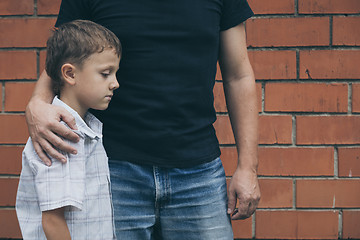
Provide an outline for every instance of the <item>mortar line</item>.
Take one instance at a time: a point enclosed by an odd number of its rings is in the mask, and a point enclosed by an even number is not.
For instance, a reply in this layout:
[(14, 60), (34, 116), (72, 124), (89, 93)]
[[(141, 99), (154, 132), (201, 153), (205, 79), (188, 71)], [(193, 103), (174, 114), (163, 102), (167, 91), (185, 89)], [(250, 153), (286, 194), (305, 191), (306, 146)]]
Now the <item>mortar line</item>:
[(37, 17), (38, 15), (37, 2), (37, 0), (34, 0), (34, 16)]
[(338, 148), (336, 145), (334, 148), (334, 178), (337, 179), (338, 179), (339, 176), (337, 175), (339, 174), (338, 171)]
[(261, 103), (262, 113), (266, 112), (265, 111), (265, 84), (267, 83), (263, 82), (261, 85), (262, 89), (261, 88), (262, 93), (260, 94), (262, 94), (261, 99), (262, 102)]
[(353, 93), (352, 83), (349, 83), (348, 86), (348, 114), (352, 114), (352, 91)]
[(343, 211), (341, 208), (339, 211), (338, 226), (338, 238), (341, 239), (342, 239), (343, 225)]
[(293, 182), (293, 209), (296, 210), (297, 201), (296, 200), (296, 178), (292, 178)]
[(252, 216), (252, 238), (255, 239), (256, 235), (256, 211)]
[(36, 51), (36, 65), (37, 79), (41, 78), (40, 77), (40, 51), (38, 48)]
[(5, 111), (5, 82), (3, 81), (1, 81), (1, 87), (2, 97), (1, 102), (2, 104), (1, 113), (4, 113)]
[(300, 79), (300, 50), (298, 49), (296, 49), (296, 80), (299, 81)]
[(333, 16), (329, 16), (329, 46), (332, 47), (333, 45)]
[(292, 142), (291, 146), (296, 147), (296, 115), (293, 115), (292, 118)]

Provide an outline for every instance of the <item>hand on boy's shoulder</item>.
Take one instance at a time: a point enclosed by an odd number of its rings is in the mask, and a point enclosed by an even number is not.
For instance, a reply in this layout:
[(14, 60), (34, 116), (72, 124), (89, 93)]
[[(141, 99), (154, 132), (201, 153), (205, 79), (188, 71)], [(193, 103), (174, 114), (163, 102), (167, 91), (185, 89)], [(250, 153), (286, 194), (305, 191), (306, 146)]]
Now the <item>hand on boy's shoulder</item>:
[[(59, 165), (66, 164), (71, 157), (72, 154), (55, 147), (53, 148), (65, 157), (66, 161), (67, 162), (63, 162), (56, 159), (47, 154), (47, 156), (50, 160), (52, 164), (50, 166), (45, 163), (39, 156), (36, 151), (32, 142), (32, 140), (30, 136), (25, 147), (23, 151), (23, 157), (29, 163), (33, 170), (36, 175), (36, 173), (38, 168), (43, 166), (47, 168), (48, 167), (52, 167), (55, 165)], [(65, 143), (78, 150), (80, 150), (81, 146), (82, 146), (84, 137), (84, 133), (80, 132), (79, 130), (75, 130), (71, 129), (71, 131), (78, 135), (80, 139), (80, 141), (76, 142), (71, 141), (60, 136), (59, 136), (64, 142)], [(65, 122), (61, 121), (60, 123), (64, 125), (68, 128), (70, 128)]]
[(62, 120), (73, 129), (77, 129), (75, 119), (65, 108), (47, 103), (40, 99), (34, 98), (28, 104), (25, 114), (30, 136), (36, 152), (40, 158), (46, 165), (51, 166), (51, 161), (49, 156), (63, 162), (67, 162), (65, 156), (56, 151), (55, 148), (68, 152), (72, 152), (76, 154), (76, 149), (65, 143), (59, 136), (71, 140), (75, 142), (79, 141), (79, 136), (71, 131), (58, 122)]
[[(68, 128), (68, 129), (79, 136), (79, 138), (84, 138), (85, 134), (77, 129), (72, 129), (66, 122), (62, 121), (59, 122)], [(66, 142), (68, 143), (72, 143), (70, 144), (73, 145), (71, 144), (75, 142), (71, 141), (64, 137), (57, 135)]]

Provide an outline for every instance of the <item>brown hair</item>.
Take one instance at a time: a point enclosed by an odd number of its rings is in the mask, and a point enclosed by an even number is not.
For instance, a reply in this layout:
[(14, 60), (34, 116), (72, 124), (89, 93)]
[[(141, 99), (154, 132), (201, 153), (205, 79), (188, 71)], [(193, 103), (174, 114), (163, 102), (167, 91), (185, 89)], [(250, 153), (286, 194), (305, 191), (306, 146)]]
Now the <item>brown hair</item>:
[(91, 21), (85, 20), (77, 20), (62, 24), (59, 28), (54, 29), (53, 34), (47, 41), (47, 54), (46, 58), (45, 69), (48, 75), (52, 79), (53, 89), (55, 94), (59, 94), (63, 83), (61, 72), (62, 65), (66, 63), (71, 63), (81, 68), (85, 60), (93, 54), (102, 52), (106, 49), (114, 49), (119, 58), (121, 55), (121, 45), (119, 40), (115, 34), (106, 28)]

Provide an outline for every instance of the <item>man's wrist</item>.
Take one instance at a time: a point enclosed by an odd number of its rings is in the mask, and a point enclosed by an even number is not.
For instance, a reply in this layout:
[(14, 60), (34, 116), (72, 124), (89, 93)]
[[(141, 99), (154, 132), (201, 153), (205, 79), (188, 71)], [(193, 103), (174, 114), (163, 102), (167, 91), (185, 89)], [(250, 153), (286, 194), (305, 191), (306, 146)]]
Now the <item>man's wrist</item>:
[(248, 159), (250, 158), (245, 159), (243, 158), (239, 158), (238, 161), (237, 169), (238, 169), (242, 171), (248, 171), (252, 172), (257, 173), (258, 167), (258, 162), (257, 157), (253, 157), (253, 159)]

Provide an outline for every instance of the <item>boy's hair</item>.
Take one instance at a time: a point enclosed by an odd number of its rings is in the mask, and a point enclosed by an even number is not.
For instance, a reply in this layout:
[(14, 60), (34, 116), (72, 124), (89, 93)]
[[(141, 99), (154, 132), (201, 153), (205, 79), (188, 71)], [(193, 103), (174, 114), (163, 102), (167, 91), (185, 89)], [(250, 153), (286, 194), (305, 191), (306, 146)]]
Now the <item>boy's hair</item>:
[(48, 75), (52, 79), (53, 89), (55, 94), (59, 94), (63, 84), (61, 69), (62, 65), (66, 63), (70, 63), (75, 65), (81, 69), (85, 60), (93, 54), (102, 52), (106, 49), (113, 49), (118, 56), (121, 57), (121, 45), (119, 40), (115, 34), (103, 26), (87, 20), (75, 20), (61, 25), (60, 27), (53, 30), (53, 35), (47, 40), (47, 54), (46, 58), (45, 69)]

